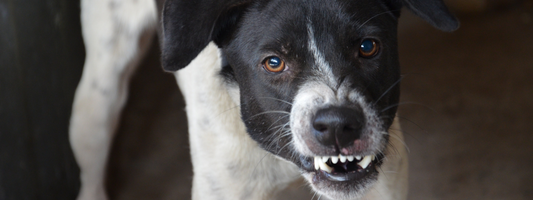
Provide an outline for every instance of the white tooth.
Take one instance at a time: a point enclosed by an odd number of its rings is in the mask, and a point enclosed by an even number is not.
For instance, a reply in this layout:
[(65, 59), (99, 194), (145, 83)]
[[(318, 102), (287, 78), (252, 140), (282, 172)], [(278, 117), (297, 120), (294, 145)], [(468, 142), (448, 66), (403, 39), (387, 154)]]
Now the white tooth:
[(345, 156), (341, 155), (339, 155), (339, 158), (341, 163), (345, 163), (347, 159)]
[(347, 160), (350, 162), (352, 162), (354, 160), (354, 156), (347, 156)]
[(330, 157), (325, 156), (323, 157), (322, 158), (322, 162), (325, 163), (327, 162)]
[(370, 163), (372, 158), (370, 157), (372, 156), (366, 156), (357, 164), (360, 166), (364, 169), (366, 169), (366, 168)]
[(354, 157), (358, 160), (361, 160), (361, 156), (356, 156)]
[(332, 171), (332, 168), (325, 163), (323, 162), (318, 163), (320, 164), (320, 166), (321, 170), (325, 171), (329, 173), (333, 172)]
[(339, 158), (340, 157), (332, 156), (331, 159), (332, 163), (335, 164), (338, 162)]
[(321, 161), (320, 157), (316, 156), (314, 158), (314, 165), (316, 170), (320, 169), (319, 168), (319, 164)]
[(376, 155), (372, 155), (372, 161), (374, 161), (376, 157), (374, 156)]

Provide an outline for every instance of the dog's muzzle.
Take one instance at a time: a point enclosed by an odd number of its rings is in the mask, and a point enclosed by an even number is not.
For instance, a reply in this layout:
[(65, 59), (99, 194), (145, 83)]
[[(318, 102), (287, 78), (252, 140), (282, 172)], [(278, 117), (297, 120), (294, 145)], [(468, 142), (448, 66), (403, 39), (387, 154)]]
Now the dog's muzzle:
[(375, 183), (378, 177), (378, 168), (382, 165), (388, 138), (388, 134), (373, 105), (367, 102), (364, 96), (356, 90), (346, 86), (341, 86), (336, 92), (325, 84), (315, 84), (308, 87), (303, 87), (295, 98), (291, 112), (291, 128), (293, 139), (292, 143), (295, 151), (299, 154), (299, 159), (304, 176), (311, 184), (314, 189), (320, 193), (334, 199), (345, 199), (356, 198)]
[[(317, 111), (312, 121), (312, 132), (318, 142), (322, 145), (326, 147), (334, 148), (336, 152), (340, 152), (347, 147), (357, 145), (356, 142), (361, 136), (362, 129), (366, 120), (360, 108), (329, 107)], [(314, 156), (313, 161), (315, 170), (321, 172), (323, 176), (333, 181), (346, 181), (359, 178), (372, 169), (368, 168), (376, 161), (376, 155), (355, 156), (350, 154), (340, 154), (333, 156)]]
[(314, 170), (307, 168), (311, 171), (314, 171), (319, 178), (334, 181), (347, 181), (360, 179), (371, 173), (375, 172), (375, 167), (383, 156), (381, 154), (359, 155), (354, 152), (362, 150), (368, 146), (361, 138), (362, 133), (366, 120), (361, 108), (357, 107), (353, 108), (333, 106), (327, 108), (319, 109), (311, 120), (311, 131), (319, 145), (332, 152), (339, 153), (335, 155), (327, 155), (308, 157), (302, 157), (304, 163), (314, 166)]

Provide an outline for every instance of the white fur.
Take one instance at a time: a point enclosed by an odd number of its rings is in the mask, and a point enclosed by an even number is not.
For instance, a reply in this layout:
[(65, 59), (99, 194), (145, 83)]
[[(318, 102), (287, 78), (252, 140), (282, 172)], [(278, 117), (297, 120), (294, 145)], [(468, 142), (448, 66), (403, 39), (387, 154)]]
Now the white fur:
[(81, 15), (83, 36), (86, 48), (86, 59), (82, 77), (76, 92), (73, 107), (69, 135), (75, 157), (80, 167), (82, 185), (78, 199), (83, 200), (99, 199), (100, 200), (107, 199), (104, 188), (104, 179), (106, 163), (112, 139), (120, 117), (120, 113), (127, 97), (128, 82), (135, 67), (146, 49), (150, 44), (157, 20), (155, 3), (151, 0), (81, 0), (82, 11)]
[[(300, 177), (297, 167), (291, 163), (277, 158), (259, 147), (257, 143), (250, 138), (241, 119), (238, 93), (238, 89), (225, 84), (219, 74), (221, 66), (220, 55), (216, 46), (212, 42), (190, 65), (176, 73), (178, 83), (186, 101), (189, 124), (191, 155), (194, 169), (193, 192), (193, 199), (270, 199), (279, 191)], [(229, 170), (230, 166), (234, 170)]]
[(325, 80), (325, 83), (330, 85), (331, 87), (335, 87), (334, 85), (336, 81), (330, 66), (328, 62), (326, 60), (324, 56), (317, 46), (313, 28), (311, 23), (308, 23), (307, 26), (308, 37), (309, 37), (308, 43), (308, 47), (314, 57), (315, 63), (316, 68), (317, 66), (317, 70), (320, 74), (320, 78)]
[(400, 126), (399, 119), (396, 117), (389, 131), (390, 136), (390, 143), (386, 151), (388, 153), (385, 158), (383, 163), (379, 169), (380, 174), (377, 182), (367, 193), (362, 199), (365, 200), (373, 200), (377, 199), (384, 200), (402, 200), (407, 199), (408, 189), (408, 156)]

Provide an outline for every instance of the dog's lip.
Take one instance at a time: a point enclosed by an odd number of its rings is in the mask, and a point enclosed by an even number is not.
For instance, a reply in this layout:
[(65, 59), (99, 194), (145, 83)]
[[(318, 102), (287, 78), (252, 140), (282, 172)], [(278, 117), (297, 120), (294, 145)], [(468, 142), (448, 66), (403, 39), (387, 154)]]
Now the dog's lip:
[[(314, 174), (314, 180), (326, 180), (334, 182), (347, 182), (360, 181), (373, 174), (377, 174), (378, 173), (377, 169), (382, 163), (384, 156), (382, 153), (375, 155), (375, 159), (374, 159), (364, 168), (359, 165), (362, 159), (353, 161), (358, 164), (357, 169), (350, 171), (346, 171), (340, 172), (333, 170), (330, 172), (321, 169), (317, 169), (313, 166), (315, 162), (315, 156), (311, 157), (300, 157), (301, 159), (303, 169), (309, 173)], [(333, 165), (329, 159), (328, 161), (329, 165)], [(321, 157), (330, 157), (328, 156), (318, 156)], [(364, 159), (365, 156), (359, 156)], [(329, 166), (333, 168), (335, 166)]]
[(321, 170), (317, 170), (315, 173), (315, 179), (318, 180), (328, 180), (334, 182), (342, 182), (359, 181), (365, 178), (369, 175), (375, 173), (377, 173), (377, 169), (373, 167), (368, 167), (370, 168), (366, 169), (361, 172), (352, 172), (336, 174), (331, 174), (327, 172)]

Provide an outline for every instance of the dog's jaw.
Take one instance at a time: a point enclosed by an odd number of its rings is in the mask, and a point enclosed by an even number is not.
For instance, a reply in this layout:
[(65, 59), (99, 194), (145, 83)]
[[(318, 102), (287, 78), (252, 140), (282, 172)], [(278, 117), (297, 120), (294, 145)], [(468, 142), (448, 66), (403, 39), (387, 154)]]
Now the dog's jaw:
[[(359, 198), (378, 180), (378, 172), (377, 167), (381, 166), (386, 147), (388, 135), (384, 123), (378, 117), (371, 104), (366, 101), (362, 94), (355, 89), (350, 89), (347, 82), (341, 84), (339, 88), (335, 89), (320, 81), (310, 81), (302, 86), (295, 97), (291, 111), (290, 121), (292, 136), (291, 145), (300, 156), (301, 167), (303, 175), (308, 181), (316, 192), (332, 199), (354, 199)], [(349, 147), (343, 148), (328, 147), (320, 144), (313, 138), (311, 121), (318, 109), (336, 106), (352, 106), (355, 105), (361, 107), (366, 120), (364, 126), (361, 138), (355, 141)], [(345, 172), (335, 172), (336, 163), (351, 167), (353, 171)], [(347, 156), (353, 161), (346, 160), (342, 162)]]

